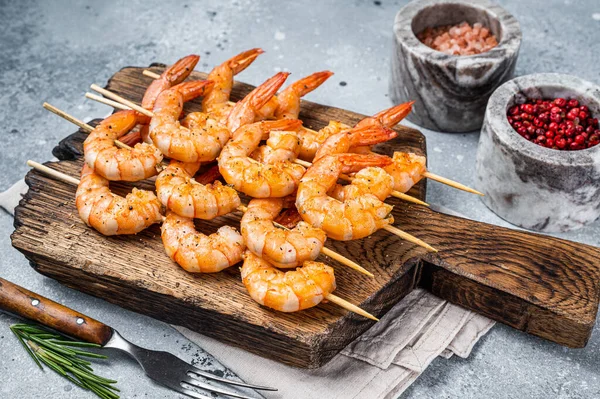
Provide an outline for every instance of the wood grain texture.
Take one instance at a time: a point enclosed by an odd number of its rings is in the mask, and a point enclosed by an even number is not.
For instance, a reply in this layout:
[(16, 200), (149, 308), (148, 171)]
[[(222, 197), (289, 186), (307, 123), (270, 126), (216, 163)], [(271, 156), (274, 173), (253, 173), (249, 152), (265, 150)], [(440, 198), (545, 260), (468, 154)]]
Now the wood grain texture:
[(81, 314), (69, 308), (23, 288), (4, 279), (0, 278), (0, 308), (9, 312), (37, 322), (73, 337), (85, 341), (103, 345), (108, 342), (112, 335), (113, 330), (104, 324), (87, 316)]
[[(322, 365), (370, 326), (372, 322), (329, 303), (301, 312), (288, 314), (276, 312), (258, 305), (247, 295), (236, 266), (218, 274), (194, 275), (185, 272), (166, 256), (160, 240), (159, 226), (155, 226), (135, 236), (105, 237), (84, 225), (75, 208), (74, 187), (32, 171), (25, 177), (30, 189), (16, 210), (13, 245), (24, 253), (38, 271), (76, 289), (92, 294), (132, 310), (183, 326), (261, 355), (296, 366), (313, 368)], [(596, 315), (600, 290), (599, 250), (593, 247), (539, 235), (516, 231), (436, 213), (427, 208), (389, 198), (394, 206), (395, 225), (435, 246), (441, 252), (432, 254), (383, 231), (361, 240), (346, 242), (327, 241), (327, 246), (362, 265), (377, 276), (372, 279), (323, 258), (335, 268), (338, 287), (335, 293), (380, 317), (419, 283), (437, 295), (520, 329), (569, 346), (580, 347), (587, 343)], [(361, 119), (363, 115), (304, 101), (300, 117), (308, 127), (318, 129), (333, 119), (351, 124)], [(150, 79), (141, 74), (143, 68), (125, 68), (110, 79), (107, 89), (139, 102)], [(86, 135), (79, 132), (62, 141), (53, 153), (63, 161), (46, 165), (77, 177), (82, 164), (81, 144)], [(378, 149), (386, 153), (398, 150), (425, 153), (425, 138), (416, 130), (400, 126), (398, 138)], [(210, 221), (198, 221), (197, 228), (204, 233), (211, 233), (224, 224), (239, 226), (240, 214), (233, 214)], [(236, 83), (231, 98), (237, 100), (250, 91), (252, 86)], [(414, 187), (411, 194), (424, 200), (426, 187), (424, 181)], [(125, 194), (133, 184), (116, 183), (111, 185), (115, 192)], [(134, 185), (153, 189), (153, 182), (145, 181)], [(188, 110), (198, 109), (199, 102), (187, 104)], [(152, 71), (161, 72), (162, 66), (153, 66)], [(201, 78), (207, 75), (196, 73), (194, 77)]]

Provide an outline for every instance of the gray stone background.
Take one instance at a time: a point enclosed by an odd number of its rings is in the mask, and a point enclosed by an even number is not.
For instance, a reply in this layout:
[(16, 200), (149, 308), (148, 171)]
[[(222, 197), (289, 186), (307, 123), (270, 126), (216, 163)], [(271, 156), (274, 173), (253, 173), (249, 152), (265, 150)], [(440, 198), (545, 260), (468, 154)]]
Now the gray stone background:
[[(26, 159), (47, 160), (54, 145), (73, 130), (73, 126), (41, 108), (44, 100), (85, 120), (108, 114), (109, 108), (84, 99), (83, 95), (91, 83), (105, 84), (110, 74), (127, 65), (143, 66), (156, 61), (170, 63), (188, 53), (199, 53), (202, 57), (197, 69), (206, 71), (238, 51), (259, 46), (267, 51), (239, 79), (256, 85), (278, 70), (290, 70), (298, 78), (318, 70), (330, 69), (337, 73), (321, 88), (310, 95), (309, 100), (370, 114), (391, 105), (387, 93), (393, 16), (405, 1), (278, 1), (256, 0), (181, 2), (154, 1), (0, 1), (0, 129), (2, 140), (0, 152), (0, 192), (27, 173)], [(403, 397), (418, 398), (600, 398), (600, 332), (595, 331), (586, 349), (567, 349), (498, 324), (479, 344), (469, 359), (437, 359)], [(596, 0), (500, 0), (521, 23), (523, 39), (516, 75), (538, 72), (570, 73), (600, 84), (597, 41), (600, 36), (600, 2)], [(203, 352), (166, 325), (67, 288), (32, 271), (24, 257), (11, 247), (12, 217), (0, 211), (0, 276), (74, 308), (111, 325), (142, 346), (168, 350), (190, 361), (203, 362)], [(93, 397), (48, 371), (43, 376), (7, 328), (18, 320), (0, 313), (0, 398)], [(424, 130), (428, 143), (430, 171), (473, 185), (478, 132), (451, 135)], [(103, 375), (118, 378), (123, 397), (180, 397), (148, 381), (136, 364), (117, 354), (95, 368)], [(451, 208), (476, 220), (507, 226), (481, 203), (478, 198), (433, 182), (428, 187), (428, 202)], [(600, 221), (583, 229), (560, 237), (600, 246)]]

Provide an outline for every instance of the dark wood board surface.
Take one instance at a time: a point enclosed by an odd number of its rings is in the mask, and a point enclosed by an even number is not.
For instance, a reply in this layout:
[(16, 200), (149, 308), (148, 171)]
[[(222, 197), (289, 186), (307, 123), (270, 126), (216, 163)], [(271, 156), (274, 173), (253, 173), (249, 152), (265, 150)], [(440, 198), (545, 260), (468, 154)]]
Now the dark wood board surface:
[[(285, 314), (259, 306), (247, 295), (236, 266), (218, 274), (191, 275), (172, 262), (164, 253), (158, 225), (135, 236), (105, 237), (83, 224), (75, 207), (75, 187), (32, 171), (25, 177), (30, 189), (16, 210), (13, 245), (23, 253), (38, 271), (70, 287), (92, 294), (129, 309), (183, 326), (258, 354), (300, 367), (315, 368), (325, 363), (373, 323), (329, 303), (301, 312)], [(375, 278), (366, 277), (323, 257), (335, 269), (338, 288), (335, 293), (380, 317), (416, 286), (421, 285), (441, 297), (519, 329), (571, 347), (585, 346), (594, 324), (600, 295), (600, 250), (594, 247), (531, 233), (512, 230), (434, 212), (427, 208), (389, 198), (394, 207), (395, 225), (435, 246), (440, 252), (433, 255), (382, 230), (363, 240), (345, 242), (327, 241), (327, 246), (355, 261), (375, 274)], [(106, 88), (138, 103), (151, 79), (142, 75), (143, 68), (124, 68), (112, 77)], [(61, 142), (53, 153), (62, 161), (46, 165), (78, 178), (82, 163), (81, 145), (86, 135), (79, 131)], [(318, 129), (333, 119), (352, 124), (364, 117), (356, 113), (304, 101), (300, 117), (308, 127)], [(398, 126), (399, 137), (379, 148), (382, 152), (409, 151), (425, 154), (425, 138), (417, 130)], [(212, 220), (197, 222), (197, 228), (205, 233), (211, 233), (224, 224), (239, 226), (239, 213)], [(237, 83), (231, 95), (234, 102), (248, 93), (253, 86)], [(425, 181), (410, 190), (412, 195), (425, 199)], [(132, 184), (117, 183), (110, 186), (115, 192), (125, 194)], [(136, 183), (137, 187), (153, 188), (153, 182)], [(191, 102), (186, 109), (198, 110), (199, 102)], [(163, 67), (157, 65), (150, 69), (160, 73)], [(192, 78), (205, 78), (205, 74), (195, 73)], [(457, 190), (456, 195), (470, 195)]]

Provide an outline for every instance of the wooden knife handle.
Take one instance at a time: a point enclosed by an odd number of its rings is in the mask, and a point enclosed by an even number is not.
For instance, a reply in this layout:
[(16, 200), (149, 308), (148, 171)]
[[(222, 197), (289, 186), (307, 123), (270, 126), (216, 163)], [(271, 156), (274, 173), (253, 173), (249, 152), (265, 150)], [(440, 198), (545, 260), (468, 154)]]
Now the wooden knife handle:
[(112, 335), (112, 328), (98, 321), (77, 312), (56, 302), (50, 300), (40, 295), (27, 290), (0, 277), (0, 308), (12, 313), (32, 320), (61, 332), (69, 336), (85, 341), (102, 345), (106, 344)]

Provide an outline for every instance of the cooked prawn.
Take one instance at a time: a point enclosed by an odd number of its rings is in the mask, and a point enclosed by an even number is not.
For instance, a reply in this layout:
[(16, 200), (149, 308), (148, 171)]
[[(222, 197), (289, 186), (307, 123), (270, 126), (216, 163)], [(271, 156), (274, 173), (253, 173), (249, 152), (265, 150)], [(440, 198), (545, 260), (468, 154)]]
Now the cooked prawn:
[(76, 206), (82, 220), (88, 225), (105, 235), (112, 235), (135, 234), (155, 223), (159, 223), (162, 219), (160, 202), (152, 192), (135, 188), (124, 198), (112, 193), (109, 188), (109, 181), (98, 174), (85, 163), (81, 173), (81, 179), (76, 192)]
[(235, 189), (255, 198), (282, 197), (289, 195), (294, 192), (304, 172), (304, 167), (288, 161), (277, 162), (272, 164), (262, 164), (248, 156), (258, 147), (262, 137), (272, 130), (291, 130), (299, 128), (302, 122), (298, 120), (286, 119), (284, 120), (258, 122), (243, 126), (233, 133), (233, 137), (224, 147), (219, 158), (219, 170), (227, 183), (232, 185)]
[(351, 129), (350, 126), (337, 121), (330, 121), (328, 125), (318, 131), (303, 129), (300, 138), (300, 148), (298, 157), (303, 160), (308, 161), (312, 161), (314, 158), (318, 150), (321, 146), (330, 136), (343, 131)]
[(139, 123), (148, 123), (148, 117), (130, 110), (116, 112), (105, 119), (93, 129), (84, 142), (83, 146), (85, 162), (99, 175), (109, 180), (138, 181), (153, 176), (157, 174), (156, 165), (161, 162), (163, 157), (160, 151), (151, 144), (143, 143), (136, 144), (133, 149), (119, 148), (115, 146), (114, 141), (127, 133)]
[(177, 214), (184, 217), (209, 220), (231, 212), (241, 205), (238, 194), (233, 188), (222, 185), (219, 181), (204, 185), (197, 182), (193, 179), (193, 175), (198, 169), (199, 163), (186, 164), (173, 160), (159, 175), (156, 180), (156, 190), (158, 198), (165, 207)]
[(407, 192), (412, 186), (420, 181), (426, 171), (426, 157), (412, 153), (394, 152), (392, 159), (393, 163), (391, 165), (384, 167), (385, 171), (392, 176), (393, 180), (394, 189), (403, 193)]
[(357, 198), (366, 194), (374, 194), (379, 200), (383, 201), (391, 195), (394, 189), (394, 179), (387, 171), (379, 167), (368, 167), (361, 170), (354, 175), (350, 184), (344, 185), (336, 184), (333, 189), (328, 192), (330, 196), (343, 202), (350, 199)]
[(162, 92), (184, 81), (194, 69), (200, 58), (200, 56), (192, 54), (184, 57), (163, 71), (159, 78), (155, 79), (148, 87), (141, 102), (142, 107), (148, 110), (152, 110), (156, 100), (160, 94)]
[(244, 254), (244, 261), (241, 271), (242, 280), (252, 299), (264, 306), (283, 312), (293, 312), (316, 306), (336, 288), (334, 272), (332, 268), (322, 263), (309, 261), (305, 262), (303, 266), (293, 271), (283, 272), (275, 268), (266, 261), (247, 250)]
[(161, 93), (156, 101), (154, 109), (154, 115), (150, 123), (150, 136), (156, 147), (160, 149), (162, 153), (171, 158), (184, 162), (203, 162), (215, 160), (230, 136), (229, 130), (206, 113), (196, 112), (188, 114), (180, 124), (179, 119), (184, 102), (204, 94), (212, 85), (212, 81), (193, 81), (182, 83)]
[(300, 142), (299, 137), (299, 133), (295, 131), (271, 131), (265, 145), (263, 145), (256, 149), (251, 155), (252, 158), (259, 162), (269, 164), (284, 161), (293, 161), (298, 157)]
[(300, 104), (301, 98), (314, 90), (324, 83), (334, 73), (330, 71), (322, 71), (314, 73), (299, 80), (291, 84), (279, 93), (271, 98), (258, 112), (255, 121), (267, 119), (297, 119), (300, 112)]
[(280, 198), (269, 198), (267, 199), (254, 199), (250, 201), (240, 223), (240, 229), (249, 250), (276, 266), (282, 268), (291, 268), (301, 265), (306, 261), (315, 260), (318, 256), (326, 239), (326, 235), (321, 229), (315, 228), (304, 222), (299, 222), (292, 230), (285, 230), (274, 226), (273, 221), (280, 213), (284, 205), (284, 200)]
[(227, 226), (220, 227), (217, 232), (207, 236), (195, 230), (193, 219), (180, 216), (172, 212), (167, 212), (167, 215), (161, 227), (161, 236), (167, 255), (185, 270), (194, 273), (213, 273), (218, 272), (237, 263), (242, 260), (242, 255), (245, 248), (243, 238), (233, 227)]
[(205, 96), (202, 103), (202, 108), (204, 112), (208, 113), (222, 124), (226, 124), (227, 117), (233, 106), (229, 103), (230, 95), (234, 82), (233, 77), (247, 68), (258, 56), (264, 52), (261, 48), (255, 48), (241, 53), (213, 68), (209, 74), (207, 79), (214, 82), (214, 86)]
[(253, 123), (257, 117), (259, 111), (276, 93), (286, 80), (290, 73), (284, 72), (280, 72), (275, 75), (256, 88), (241, 100), (236, 103), (227, 118), (227, 126), (231, 132), (235, 132), (240, 127), (247, 124)]
[(368, 194), (342, 202), (326, 195), (334, 187), (340, 174), (355, 172), (370, 166), (377, 166), (381, 167), (389, 165), (391, 161), (389, 157), (374, 155), (346, 154), (338, 154), (325, 156), (314, 163), (306, 172), (299, 185), (296, 201), (296, 205), (301, 216), (308, 223), (325, 231), (328, 237), (338, 240), (350, 240), (364, 237), (389, 224), (393, 223), (392, 206), (384, 203), (374, 195)]

